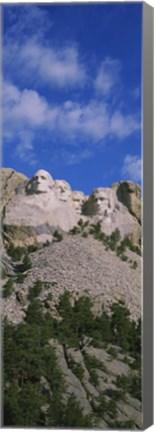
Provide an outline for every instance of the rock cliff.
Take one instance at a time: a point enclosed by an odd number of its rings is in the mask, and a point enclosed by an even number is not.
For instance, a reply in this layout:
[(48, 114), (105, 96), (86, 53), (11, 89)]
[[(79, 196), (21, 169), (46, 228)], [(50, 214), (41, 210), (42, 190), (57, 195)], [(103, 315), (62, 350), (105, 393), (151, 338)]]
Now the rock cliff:
[(119, 201), (123, 203), (128, 209), (131, 214), (141, 223), (141, 186), (130, 181), (124, 181), (122, 182), (115, 183), (111, 185), (111, 188), (115, 189)]
[(48, 240), (52, 241), (53, 228), (57, 228), (67, 232), (76, 225), (81, 217), (84, 221), (88, 220), (92, 223), (100, 222), (102, 229), (106, 235), (110, 235), (117, 227), (120, 232), (122, 238), (128, 235), (134, 244), (140, 245), (141, 239), (141, 213), (140, 186), (130, 182), (120, 182), (112, 185), (110, 189), (101, 187), (93, 190), (89, 197), (82, 192), (76, 191), (72, 191), (70, 185), (64, 180), (53, 180), (50, 174), (43, 170), (39, 170), (30, 180), (24, 176), (10, 169), (2, 169), (1, 173), (2, 185), (2, 201), (1, 206), (3, 210), (3, 222), (6, 234), (11, 240), (17, 244), (43, 243)]
[(0, 177), (1, 193), (1, 197), (0, 210), (3, 211), (11, 198), (15, 192), (15, 189), (19, 186), (25, 182), (27, 183), (28, 179), (25, 175), (22, 174), (17, 172), (11, 168), (4, 168), (0, 169)]

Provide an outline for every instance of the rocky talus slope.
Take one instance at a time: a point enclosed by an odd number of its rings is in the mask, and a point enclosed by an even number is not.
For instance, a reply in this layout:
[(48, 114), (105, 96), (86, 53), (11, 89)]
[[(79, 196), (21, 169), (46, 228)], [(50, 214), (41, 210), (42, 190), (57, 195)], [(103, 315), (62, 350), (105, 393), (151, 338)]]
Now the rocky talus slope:
[[(141, 257), (134, 253), (128, 250), (127, 254), (129, 261), (124, 262), (116, 255), (115, 251), (106, 250), (105, 246), (91, 236), (84, 238), (81, 235), (73, 236), (64, 233), (62, 242), (54, 242), (50, 245), (39, 250), (31, 254), (31, 258), (32, 268), (28, 270), (25, 279), (21, 285), (15, 284), (15, 291), (25, 298), (30, 286), (38, 279), (44, 282), (51, 284), (50, 288), (43, 292), (40, 298), (44, 302), (47, 296), (50, 291), (53, 296), (52, 307), (58, 301), (59, 295), (63, 293), (65, 289), (69, 290), (72, 294), (74, 298), (88, 293), (94, 301), (94, 311), (99, 314), (103, 303), (108, 310), (112, 302), (120, 299), (124, 300), (131, 313), (132, 319), (136, 320), (140, 317), (141, 311)], [(21, 304), (16, 301), (15, 292), (12, 297), (5, 301), (4, 311), (12, 322), (19, 322), (23, 315)], [(132, 269), (132, 263), (134, 260), (138, 263), (136, 269)]]
[[(138, 382), (140, 374), (133, 354), (119, 346), (118, 341), (96, 343), (95, 334), (90, 335), (86, 330), (77, 343), (67, 340), (67, 333), (71, 333), (71, 314), (70, 318), (70, 329), (66, 329), (66, 341), (65, 337), (65, 321), (69, 322), (69, 312), (61, 316), (59, 306), (59, 300), (66, 292), (70, 293), (70, 302), (72, 309), (82, 296), (89, 297), (92, 304), (92, 312), (94, 317), (101, 316), (103, 306), (109, 315), (112, 305), (122, 300), (130, 312), (130, 318), (136, 322), (141, 314), (141, 257), (134, 252), (127, 249), (127, 261), (125, 262), (113, 251), (109, 250), (97, 239), (90, 235), (85, 238), (79, 233), (75, 235), (63, 233), (59, 242), (55, 239), (52, 243), (29, 254), (31, 264), (28, 270), (21, 272), (21, 261), (12, 261), (13, 276), (8, 279), (9, 273), (3, 280), (4, 293), (8, 280), (14, 281), (11, 295), (4, 297), (3, 314), (13, 326), (17, 327), (27, 320), (27, 314), (31, 305), (29, 294), (38, 280), (42, 282), (42, 288), (36, 299), (41, 306), (43, 327), (43, 318), (47, 314), (62, 325), (60, 332), (52, 334), (48, 341), (49, 346), (53, 348), (56, 355), (58, 368), (62, 373), (65, 380), (65, 387), (62, 398), (65, 407), (73, 396), (81, 408), (83, 416), (90, 418), (93, 426), (104, 429), (117, 427), (122, 429), (129, 428), (138, 429), (142, 428), (142, 408), (141, 399), (138, 395)], [(41, 383), (49, 399), (52, 394), (52, 385), (47, 376), (41, 375)], [(51, 405), (47, 403), (40, 408), (44, 413), (44, 425), (48, 423), (48, 411)], [(36, 326), (41, 326), (41, 318)], [(36, 313), (35, 308), (32, 320), (32, 323)], [(133, 268), (134, 258), (137, 265)], [(20, 275), (24, 278), (20, 280)]]

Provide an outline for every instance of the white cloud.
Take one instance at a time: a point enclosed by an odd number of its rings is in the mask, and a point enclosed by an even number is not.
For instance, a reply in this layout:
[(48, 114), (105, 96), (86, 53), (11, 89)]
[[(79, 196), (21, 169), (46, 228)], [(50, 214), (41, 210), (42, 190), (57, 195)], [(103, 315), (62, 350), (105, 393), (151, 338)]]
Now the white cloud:
[(4, 112), (4, 124), (7, 123), (7, 127), (13, 130), (18, 128), (20, 129), (27, 125), (31, 128), (39, 127), (39, 128), (45, 125), (49, 122), (51, 127), (53, 120), (55, 124), (56, 108), (52, 109), (51, 110), (45, 98), (41, 97), (37, 91), (25, 89), (21, 91), (15, 86), (9, 83), (4, 83), (3, 90)]
[(45, 98), (42, 98), (39, 93), (33, 90), (29, 90), (25, 89), (21, 91), (15, 86), (9, 83), (4, 83), (4, 134), (19, 132), (27, 127), (31, 130), (35, 131), (43, 128), (49, 131), (53, 131), (58, 135), (62, 134), (66, 140), (72, 141), (80, 137), (88, 139), (92, 142), (96, 142), (102, 139), (109, 133), (109, 124), (110, 120), (106, 105), (102, 103), (98, 104), (94, 101), (92, 101), (88, 104), (75, 103), (71, 101), (67, 101), (63, 104), (55, 105), (49, 105)]
[(95, 82), (95, 88), (97, 92), (101, 95), (106, 96), (110, 94), (113, 89), (119, 82), (119, 75), (121, 67), (121, 64), (119, 60), (110, 58), (106, 58), (102, 63), (97, 75)]
[(7, 105), (11, 107), (13, 104), (18, 103), (18, 102), (20, 98), (20, 92), (16, 86), (11, 83), (8, 83), (4, 82), (3, 87), (3, 100), (4, 106), (8, 106)]
[(82, 161), (83, 160), (87, 160), (91, 158), (93, 154), (94, 153), (90, 150), (86, 149), (77, 153), (65, 151), (62, 152), (61, 155), (62, 160), (66, 162), (64, 163), (67, 165), (75, 165)]
[(5, 79), (9, 80), (15, 78), (17, 82), (23, 83), (27, 82), (33, 84), (40, 81), (44, 83), (56, 85), (62, 88), (66, 86), (70, 87), (76, 85), (82, 86), (85, 81), (86, 77), (85, 67), (79, 57), (78, 47), (71, 44), (64, 44), (59, 46), (55, 46), (53, 40), (49, 39), (49, 31), (54, 24), (51, 19), (51, 16), (46, 9), (35, 5), (18, 5), (14, 8), (5, 8), (5, 17), (9, 24), (5, 29), (5, 34), (3, 42), (3, 59)]
[(18, 40), (20, 41), (26, 39), (28, 34), (30, 38), (37, 34), (37, 38), (45, 37), (46, 32), (53, 26), (53, 21), (51, 21), (51, 17), (48, 11), (38, 5), (34, 4), (24, 4), (20, 5), (16, 4), (16, 6), (10, 4), (9, 7), (5, 8), (4, 13), (8, 23), (7, 29), (5, 33), (5, 40), (10, 41)]
[[(48, 143), (58, 142), (61, 147), (61, 154), (65, 155), (68, 164), (78, 163), (82, 159), (90, 158), (97, 146), (102, 147), (109, 137), (121, 140), (127, 138), (140, 129), (140, 122), (137, 115), (125, 114), (122, 109), (115, 109), (115, 90), (121, 86), (120, 76), (121, 64), (119, 60), (108, 57), (104, 59), (99, 68), (95, 73), (96, 79), (92, 80), (90, 70), (80, 57), (79, 48), (74, 44), (59, 46), (55, 46), (54, 41), (49, 36), (48, 30), (54, 25), (46, 9), (33, 5), (16, 6), (5, 10), (7, 24), (3, 50), (4, 62), (4, 77), (9, 82), (4, 82), (4, 91), (3, 130), (4, 138), (10, 142), (16, 143), (15, 155), (30, 164), (36, 163), (37, 144), (41, 133)], [(77, 93), (80, 89), (80, 101), (67, 100), (63, 103), (57, 102), (60, 96), (64, 101), (65, 89), (70, 90), (75, 89)], [(51, 104), (48, 99), (48, 94), (52, 94), (51, 86), (54, 90), (53, 93), (56, 99)], [(77, 152), (69, 152), (67, 147), (72, 144), (77, 147)], [(81, 91), (88, 81), (87, 93), (81, 94)], [(46, 97), (42, 97), (38, 90), (45, 91)], [(126, 160), (123, 169), (130, 165), (129, 160)], [(134, 97), (138, 97), (138, 87), (134, 91)], [(91, 94), (91, 100), (87, 101), (88, 94)], [(110, 106), (106, 103), (110, 97)], [(12, 84), (9, 80), (14, 81), (17, 85)], [(56, 88), (61, 91), (56, 93)]]
[(140, 122), (137, 116), (129, 115), (125, 115), (123, 114), (119, 111), (115, 111), (112, 116), (111, 119), (111, 133), (112, 133), (117, 136), (117, 138), (121, 139), (125, 138), (129, 136), (136, 131), (140, 129)]
[(66, 102), (60, 112), (58, 118), (59, 123), (59, 128), (68, 134), (70, 133), (81, 134), (82, 136), (91, 140), (91, 142), (97, 142), (102, 141), (106, 137), (114, 137), (117, 139), (124, 139), (140, 129), (140, 122), (138, 118), (131, 115), (126, 115), (119, 111), (115, 111), (111, 115), (109, 106), (103, 102), (98, 102), (93, 100), (86, 104), (73, 103), (70, 101)]
[(96, 142), (104, 138), (109, 132), (109, 116), (106, 105), (103, 103), (96, 103), (96, 101), (92, 101), (87, 104), (73, 103), (69, 102), (65, 103), (62, 108), (59, 117), (59, 126), (60, 130), (64, 131), (67, 135), (71, 134), (71, 136), (75, 135), (75, 137), (78, 135), (90, 140), (92, 142)]
[(35, 126), (44, 124), (45, 118), (47, 111), (47, 105), (45, 101), (44, 103), (44, 100), (38, 96), (38, 93), (32, 90), (27, 90), (25, 89), (22, 93), (21, 91), (20, 97), (17, 103), (13, 105), (11, 109), (10, 107), (10, 114), (12, 121), (15, 121), (27, 123), (30, 125)]
[[(4, 85), (4, 101), (3, 120), (4, 126), (3, 131), (4, 137), (10, 141), (16, 141), (17, 145), (18, 157), (23, 158), (27, 154), (35, 155), (33, 146), (42, 131), (47, 138), (53, 137), (62, 143), (62, 149), (68, 145), (72, 144), (80, 148), (81, 143), (84, 143), (84, 150), (82, 147), (82, 159), (89, 157), (89, 152), (97, 146), (101, 146), (105, 144), (105, 139), (111, 138), (121, 139), (130, 136), (140, 128), (140, 123), (131, 115), (127, 116), (119, 111), (112, 114), (110, 112), (109, 106), (105, 103), (101, 101), (97, 102), (93, 100), (86, 104), (78, 103), (69, 100), (62, 104), (49, 104), (37, 91), (25, 89), (21, 91), (15, 85), (6, 82)], [(71, 163), (79, 158), (75, 153), (74, 159), (69, 158)]]
[(22, 55), (31, 67), (37, 70), (43, 80), (53, 83), (60, 87), (69, 86), (77, 84), (82, 86), (86, 76), (84, 66), (80, 63), (78, 54), (77, 49), (72, 47), (60, 49), (46, 48), (42, 46), (34, 44), (33, 46), (31, 45), (24, 48), (23, 49)]
[(33, 143), (35, 136), (33, 132), (25, 130), (23, 130), (19, 132), (17, 139), (17, 143), (14, 154), (17, 157), (21, 160), (28, 163), (28, 164), (33, 166), (34, 165), (37, 163), (37, 158), (34, 149)]
[[(13, 74), (18, 77), (18, 79), (28, 78), (29, 82), (34, 82), (38, 78), (43, 82), (49, 85), (55, 85), (60, 88), (67, 87), (71, 87), (77, 85), (81, 87), (84, 85), (86, 77), (86, 72), (84, 66), (79, 58), (79, 54), (77, 48), (72, 46), (60, 48), (55, 48), (51, 46), (44, 46), (34, 38), (33, 39), (22, 44), (20, 42), (8, 44), (4, 49), (4, 60), (6, 75), (9, 73)], [(22, 76), (20, 76), (20, 71), (22, 71)]]
[(133, 156), (129, 154), (127, 154), (124, 160), (122, 171), (122, 176), (126, 179), (136, 182), (141, 180), (141, 171), (142, 167), (141, 163), (141, 159), (136, 155)]

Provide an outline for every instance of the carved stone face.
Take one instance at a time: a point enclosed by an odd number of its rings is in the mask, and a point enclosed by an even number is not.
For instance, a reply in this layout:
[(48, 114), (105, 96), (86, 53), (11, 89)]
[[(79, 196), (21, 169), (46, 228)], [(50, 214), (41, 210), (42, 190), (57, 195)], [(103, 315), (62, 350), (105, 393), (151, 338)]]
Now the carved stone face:
[(51, 176), (47, 171), (43, 170), (38, 170), (34, 175), (30, 181), (27, 187), (27, 192), (31, 194), (48, 193), (50, 192), (53, 187), (54, 182)]
[(75, 191), (72, 192), (72, 197), (73, 205), (77, 213), (81, 214), (82, 210), (82, 206), (85, 200), (85, 196), (83, 192)]
[(54, 185), (55, 192), (56, 196), (60, 201), (65, 202), (69, 201), (71, 197), (71, 188), (69, 184), (64, 180), (55, 180)]
[(91, 197), (92, 205), (93, 203), (94, 212), (97, 214), (102, 215), (106, 215), (108, 214), (108, 210), (110, 207), (110, 199), (108, 195), (106, 190), (102, 188), (96, 188), (93, 192)]

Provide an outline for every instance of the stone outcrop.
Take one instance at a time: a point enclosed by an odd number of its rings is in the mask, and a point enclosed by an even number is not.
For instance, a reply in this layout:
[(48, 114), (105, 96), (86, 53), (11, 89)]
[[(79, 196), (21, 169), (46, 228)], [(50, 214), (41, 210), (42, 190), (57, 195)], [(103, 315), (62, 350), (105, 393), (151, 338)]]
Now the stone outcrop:
[[(114, 347), (117, 352), (117, 360), (113, 359), (111, 355), (104, 350), (95, 348), (92, 346), (84, 351), (83, 355), (79, 350), (71, 348), (64, 348), (56, 339), (50, 339), (49, 344), (54, 347), (60, 368), (64, 375), (66, 386), (66, 391), (63, 396), (64, 402), (67, 402), (69, 396), (74, 395), (82, 408), (85, 415), (88, 414), (92, 415), (98, 405), (99, 396), (103, 393), (106, 403), (112, 401), (112, 394), (117, 391), (116, 381), (117, 377), (127, 376), (132, 373), (130, 366), (129, 366), (119, 359), (120, 355), (118, 348)], [(140, 401), (131, 397), (129, 393), (127, 393), (124, 402), (121, 398), (116, 402), (117, 418), (119, 422), (127, 423), (130, 419), (134, 424), (137, 428), (142, 428), (142, 414), (141, 410), (142, 406)], [(85, 353), (89, 358), (98, 360), (100, 366), (94, 369), (97, 377), (97, 384), (94, 386), (91, 382), (90, 372), (86, 365), (84, 357)], [(104, 420), (99, 419), (98, 426), (108, 430), (108, 421), (110, 420), (110, 416), (107, 411), (104, 415)], [(75, 374), (75, 367), (80, 365), (83, 375), (81, 381)]]
[(59, 344), (57, 340), (53, 339), (52, 338), (49, 342), (51, 346), (55, 348), (58, 361), (60, 369), (63, 371), (64, 376), (66, 384), (66, 390), (67, 388), (64, 398), (67, 403), (67, 401), (69, 396), (74, 395), (79, 403), (82, 405), (84, 415), (91, 413), (92, 411), (90, 404), (87, 399), (86, 391), (85, 390), (80, 381), (72, 371), (67, 362), (67, 359), (65, 351), (62, 345)]
[(13, 276), (15, 273), (13, 267), (13, 265), (11, 259), (7, 253), (7, 252), (4, 247), (3, 240), (2, 242), (2, 238), (0, 235), (0, 251), (1, 265), (1, 269), (2, 273), (7, 274)]
[(15, 246), (26, 247), (30, 245), (37, 245), (39, 244), (40, 246), (44, 244), (48, 241), (51, 242), (53, 238), (53, 234), (56, 228), (52, 227), (51, 228), (48, 224), (44, 224), (35, 226), (28, 225), (30, 226), (7, 224), (9, 225), (4, 225), (4, 243), (7, 244), (13, 243), (14, 245)]
[(28, 180), (28, 179), (25, 175), (21, 174), (10, 168), (4, 168), (0, 169), (0, 177), (1, 193), (1, 197), (0, 208), (1, 212), (2, 212), (15, 192), (15, 189), (21, 185), (24, 185), (24, 188)]
[(110, 187), (116, 190), (117, 197), (120, 202), (122, 202), (123, 205), (127, 207), (130, 213), (141, 223), (141, 186), (130, 181), (120, 181), (122, 182), (114, 183)]

